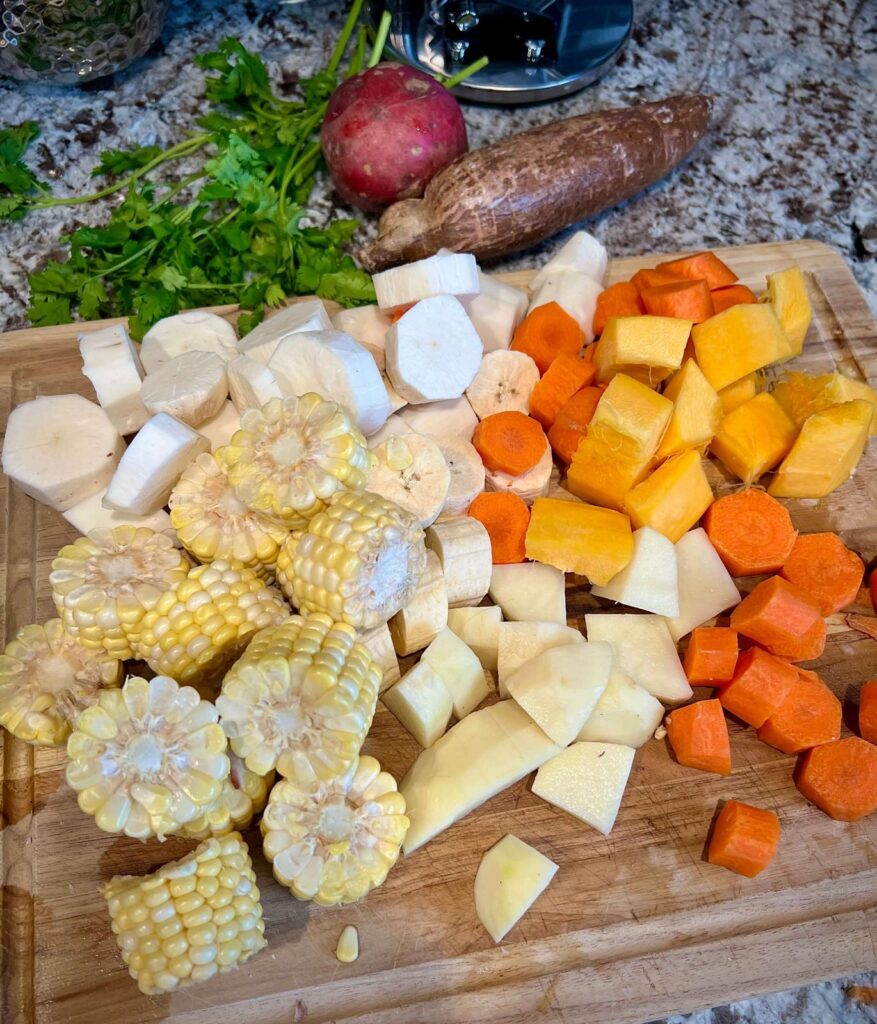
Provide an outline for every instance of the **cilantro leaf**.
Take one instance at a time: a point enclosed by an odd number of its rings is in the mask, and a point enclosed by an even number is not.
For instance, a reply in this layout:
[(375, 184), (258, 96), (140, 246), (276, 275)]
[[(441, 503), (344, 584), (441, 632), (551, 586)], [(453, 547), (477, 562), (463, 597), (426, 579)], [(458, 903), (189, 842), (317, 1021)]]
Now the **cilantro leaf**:
[(110, 176), (117, 176), (141, 169), (162, 154), (162, 147), (155, 145), (139, 147), (131, 150), (108, 149), (102, 153), (98, 165), (94, 167), (91, 173), (93, 177), (105, 175)]
[(69, 297), (65, 296), (37, 294), (32, 296), (30, 305), (27, 311), (27, 315), (30, 322), (34, 327), (47, 327), (70, 322), (71, 318), (70, 303)]

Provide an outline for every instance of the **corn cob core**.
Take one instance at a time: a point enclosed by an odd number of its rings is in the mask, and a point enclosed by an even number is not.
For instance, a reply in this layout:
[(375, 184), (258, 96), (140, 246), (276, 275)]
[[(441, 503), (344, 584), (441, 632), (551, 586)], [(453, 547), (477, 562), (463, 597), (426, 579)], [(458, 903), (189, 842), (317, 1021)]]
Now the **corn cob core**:
[(87, 648), (66, 633), (60, 619), (52, 619), (42, 625), (34, 624), (23, 627), (6, 647), (0, 659), (0, 724), (20, 739), (37, 745), (58, 746), (65, 744), (77, 715), (94, 701), (100, 688), (119, 686), (123, 663), (103, 652)]
[(278, 590), (269, 586), (250, 569), (233, 562), (218, 559), (211, 563), (193, 568), (183, 580), (162, 596), (154, 608), (143, 619), (136, 656), (145, 660), (152, 670), (193, 686), (209, 688), (239, 654), (257, 631), (280, 622), (289, 614)]
[(302, 396), (271, 400), (260, 409), (246, 410), (241, 418), (241, 427), (221, 455), (230, 480), (238, 495), (250, 508), (269, 516), (289, 529), (302, 529), (336, 492), (345, 488), (356, 489), (364, 485), (368, 468), (368, 453), (365, 440), (345, 410), (335, 402), (325, 401), (317, 394), (309, 393)]
[(306, 782), (328, 780), (348, 769), (358, 754), (374, 715), (381, 673), (366, 649), (358, 642), (353, 627), (335, 623), (325, 614), (306, 617), (292, 616), (279, 626), (259, 633), (223, 681), (221, 694), (216, 703), (232, 748), (250, 770), (263, 775), (276, 768), (280, 774)]
[(262, 821), (264, 853), (273, 866), (274, 877), (300, 899), (311, 899), (322, 905), (348, 903), (362, 898), (373, 888), (382, 884), (397, 858), (410, 821), (405, 814), (405, 801), (392, 776), (383, 771), (374, 757), (363, 756), (343, 775), (325, 782), (300, 784), (290, 780), (280, 781), (272, 790)]
[(99, 691), (97, 702), (80, 713), (67, 743), (67, 783), (77, 792), (80, 809), (92, 815), (100, 829), (142, 839), (155, 835), (161, 838), (194, 820), (217, 800), (230, 770), (225, 737), (214, 704), (200, 699), (196, 690), (180, 686), (172, 679), (159, 675), (149, 681), (131, 676), (120, 689)]
[(145, 995), (161, 994), (202, 981), (235, 968), (265, 946), (260, 895), (246, 844), (236, 831), (224, 837), (208, 839), (189, 854), (146, 877), (116, 876), (102, 890), (108, 905), (112, 928), (129, 972)]
[(66, 631), (84, 646), (95, 649), (103, 648), (112, 655), (123, 660), (132, 657), (143, 618), (165, 593), (185, 578), (190, 566), (184, 554), (175, 548), (170, 537), (147, 528), (124, 525), (109, 529), (98, 529), (64, 547), (53, 561), (49, 578), (53, 599)]
[(405, 605), (414, 592), (426, 565), (426, 552), (423, 532), (414, 520), (395, 504), (370, 492), (352, 493), (338, 494), (325, 510), (314, 517), (303, 533), (290, 535), (281, 547), (276, 566), (276, 581), (298, 610), (325, 613), (358, 629), (370, 629), (385, 622)]
[(250, 771), (237, 755), (229, 753), (230, 768), (229, 775), (223, 782), (221, 793), (217, 800), (195, 820), (186, 824), (179, 832), (186, 837), (201, 840), (214, 836), (221, 837), (234, 830), (245, 829), (252, 823), (253, 817), (264, 809), (271, 788), (274, 782), (274, 773), (260, 775)]

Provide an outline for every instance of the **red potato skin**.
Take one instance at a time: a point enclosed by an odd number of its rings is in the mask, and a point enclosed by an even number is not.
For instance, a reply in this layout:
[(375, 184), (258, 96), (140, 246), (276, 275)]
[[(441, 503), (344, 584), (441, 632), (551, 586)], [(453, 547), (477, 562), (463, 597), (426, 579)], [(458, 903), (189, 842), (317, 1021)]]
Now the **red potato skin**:
[(460, 106), (451, 93), (427, 74), (410, 67), (391, 62), (382, 62), (347, 79), (332, 94), (322, 126), (321, 145), (335, 188), (346, 202), (365, 210), (378, 210), (398, 200), (420, 196), (433, 176), (468, 149), (466, 128)]

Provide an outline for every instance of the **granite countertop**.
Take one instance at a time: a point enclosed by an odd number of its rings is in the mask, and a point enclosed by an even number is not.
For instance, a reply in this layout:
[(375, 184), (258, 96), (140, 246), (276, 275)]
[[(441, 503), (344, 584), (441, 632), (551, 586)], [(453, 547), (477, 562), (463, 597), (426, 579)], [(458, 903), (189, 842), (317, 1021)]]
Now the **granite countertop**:
[[(877, 313), (877, 135), (873, 123), (877, 81), (877, 7), (866, 0), (649, 0), (639, 4), (635, 33), (619, 62), (600, 82), (577, 95), (552, 104), (513, 109), (466, 106), (472, 147), (538, 123), (598, 108), (657, 98), (676, 92), (706, 90), (719, 96), (719, 116), (714, 130), (684, 166), (644, 194), (587, 222), (614, 256), (808, 237), (821, 240), (839, 248)], [(0, 80), (0, 122), (37, 119), (44, 129), (34, 155), (41, 176), (55, 181), (58, 193), (89, 191), (91, 170), (102, 148), (176, 143), (200, 112), (202, 75), (190, 58), (231, 34), (262, 53), (281, 89), (325, 63), (342, 17), (340, 4), (318, 0), (296, 5), (260, 0), (239, 3), (196, 1), (174, 5), (163, 35), (147, 56), (113, 78), (78, 90)], [(877, 1005), (850, 985), (877, 986), (876, 973), (668, 1019), (675, 1024), (829, 1024), (877, 1024)], [(85, 208), (58, 208), (0, 228), (0, 329), (25, 326), (26, 276), (57, 248), (57, 239), (81, 223), (99, 224), (106, 211), (98, 204)], [(314, 197), (315, 218), (349, 212), (326, 189)], [(554, 241), (502, 263), (505, 268), (527, 265), (559, 243)]]

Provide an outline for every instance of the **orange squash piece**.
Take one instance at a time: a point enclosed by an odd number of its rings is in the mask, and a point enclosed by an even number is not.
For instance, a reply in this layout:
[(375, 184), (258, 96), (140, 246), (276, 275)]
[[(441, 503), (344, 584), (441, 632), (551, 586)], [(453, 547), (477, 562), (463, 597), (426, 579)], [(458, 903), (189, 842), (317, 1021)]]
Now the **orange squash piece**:
[(707, 858), (710, 863), (724, 867), (748, 878), (755, 877), (768, 867), (776, 855), (781, 833), (779, 820), (776, 813), (734, 800), (728, 800), (722, 808), (714, 824), (708, 848)]
[(687, 451), (670, 458), (628, 492), (624, 500), (624, 507), (636, 529), (645, 526), (650, 526), (662, 533), (675, 543), (698, 521), (713, 501), (713, 494), (703, 468), (700, 455), (695, 451)]
[(731, 774), (730, 744), (725, 717), (720, 702), (716, 699), (707, 699), (674, 710), (665, 718), (668, 740), (679, 763), (686, 766), (720, 774)]
[(743, 377), (768, 365), (789, 356), (789, 343), (773, 308), (768, 304), (759, 303), (754, 305), (735, 305), (692, 327), (692, 337), (698, 363), (712, 386), (718, 391)]
[(797, 355), (801, 353), (806, 335), (812, 318), (812, 310), (807, 291), (804, 277), (799, 267), (793, 267), (767, 275), (767, 288), (760, 301), (770, 301), (790, 342), (790, 355)]
[(618, 373), (624, 373), (653, 388), (681, 366), (684, 352), (692, 326), (692, 320), (668, 317), (644, 316), (614, 317), (607, 323), (594, 356), (598, 382), (607, 382)]
[(759, 387), (758, 375), (753, 372), (718, 391), (724, 414), (728, 414), (752, 398), (758, 393)]
[(712, 439), (720, 423), (723, 411), (720, 399), (693, 359), (686, 359), (681, 369), (670, 378), (665, 387), (663, 395), (674, 403), (673, 415), (656, 454), (656, 459), (661, 460), (679, 452), (690, 449), (703, 450)]
[(792, 448), (798, 432), (797, 428), (774, 397), (768, 393), (761, 393), (721, 419), (709, 449), (726, 467), (746, 484), (756, 481), (766, 472), (776, 467)]

